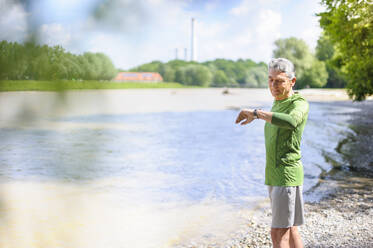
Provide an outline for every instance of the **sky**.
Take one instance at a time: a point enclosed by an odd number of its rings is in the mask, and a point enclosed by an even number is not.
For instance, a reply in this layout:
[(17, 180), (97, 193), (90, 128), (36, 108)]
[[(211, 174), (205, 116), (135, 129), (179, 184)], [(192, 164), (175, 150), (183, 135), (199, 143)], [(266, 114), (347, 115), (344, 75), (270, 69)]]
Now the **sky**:
[(187, 48), (187, 60), (190, 60), (191, 32), (191, 17), (195, 18), (195, 59), (200, 62), (222, 58), (236, 60), (240, 58), (268, 62), (272, 55), (275, 40), (281, 38), (296, 37), (305, 40), (312, 51), (315, 47), (321, 31), (316, 13), (324, 11), (318, 0), (180, 0), (35, 0), (0, 0), (0, 40), (23, 42), (29, 38), (31, 32), (36, 33), (40, 44), (55, 45), (62, 45), (67, 51), (77, 54), (81, 54), (85, 52), (102, 52), (109, 56), (117, 68), (129, 69), (138, 65), (156, 60), (164, 62), (175, 59), (177, 49), (179, 59), (184, 59), (184, 49)]

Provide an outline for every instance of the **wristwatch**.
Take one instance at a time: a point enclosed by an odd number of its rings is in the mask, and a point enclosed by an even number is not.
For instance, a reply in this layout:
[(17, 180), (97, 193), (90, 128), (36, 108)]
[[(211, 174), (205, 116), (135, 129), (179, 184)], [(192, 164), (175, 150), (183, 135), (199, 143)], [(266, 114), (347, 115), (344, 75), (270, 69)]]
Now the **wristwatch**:
[(254, 119), (258, 119), (259, 118), (257, 113), (257, 109), (254, 109), (253, 114)]

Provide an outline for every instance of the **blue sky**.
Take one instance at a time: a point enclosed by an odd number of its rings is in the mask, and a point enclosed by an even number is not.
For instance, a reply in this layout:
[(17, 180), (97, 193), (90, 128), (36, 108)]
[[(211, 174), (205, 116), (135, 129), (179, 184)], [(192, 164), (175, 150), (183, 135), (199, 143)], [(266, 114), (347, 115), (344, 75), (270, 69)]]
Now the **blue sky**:
[(28, 8), (11, 0), (0, 0), (0, 40), (16, 41), (23, 42), (27, 37), (28, 23), (32, 22), (40, 37), (40, 43), (51, 45), (61, 45), (67, 50), (78, 54), (86, 51), (106, 53), (118, 68), (127, 69), (137, 65), (155, 60), (168, 61), (175, 58), (175, 51), (177, 47), (179, 58), (184, 58), (184, 48), (190, 49), (190, 20), (192, 16), (196, 19), (196, 59), (201, 62), (218, 58), (236, 59), (240, 58), (266, 62), (271, 58), (275, 40), (279, 38), (295, 37), (304, 39), (312, 50), (316, 46), (316, 42), (321, 31), (315, 14), (323, 10), (317, 0), (236, 0), (229, 1), (217, 0), (65, 0), (46, 0), (32, 1)]

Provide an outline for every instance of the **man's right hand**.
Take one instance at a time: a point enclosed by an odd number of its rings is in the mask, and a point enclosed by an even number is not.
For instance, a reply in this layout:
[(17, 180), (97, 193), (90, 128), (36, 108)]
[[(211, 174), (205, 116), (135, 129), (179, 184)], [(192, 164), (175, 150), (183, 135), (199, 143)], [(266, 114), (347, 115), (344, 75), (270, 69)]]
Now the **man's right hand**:
[[(254, 117), (253, 110), (247, 109), (242, 109), (239, 114), (237, 118), (236, 119), (235, 123), (238, 124), (239, 122), (241, 125), (245, 125), (253, 121), (254, 119)], [(244, 120), (245, 120), (244, 122), (240, 123), (243, 119)]]

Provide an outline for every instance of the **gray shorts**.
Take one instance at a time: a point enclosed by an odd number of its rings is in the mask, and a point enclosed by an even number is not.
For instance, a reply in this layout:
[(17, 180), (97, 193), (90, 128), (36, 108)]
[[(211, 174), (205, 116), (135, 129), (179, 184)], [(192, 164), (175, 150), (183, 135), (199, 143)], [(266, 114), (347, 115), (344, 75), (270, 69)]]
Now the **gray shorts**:
[(271, 201), (272, 215), (272, 228), (286, 228), (294, 226), (298, 226), (304, 224), (304, 206), (302, 192), (302, 186), (268, 186), (269, 196)]

